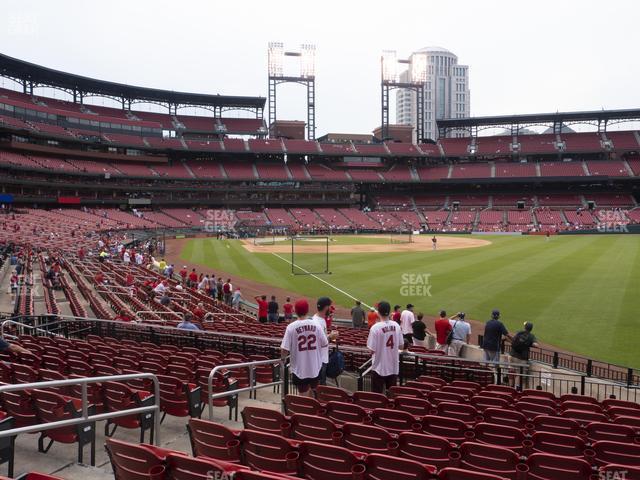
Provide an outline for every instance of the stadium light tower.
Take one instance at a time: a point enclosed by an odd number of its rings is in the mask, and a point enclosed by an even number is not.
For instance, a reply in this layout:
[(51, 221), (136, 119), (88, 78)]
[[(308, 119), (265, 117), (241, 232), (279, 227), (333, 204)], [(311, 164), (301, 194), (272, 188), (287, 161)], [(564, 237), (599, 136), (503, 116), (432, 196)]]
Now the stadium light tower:
[[(277, 116), (277, 85), (284, 83), (296, 83), (307, 87), (307, 140), (315, 140), (315, 62), (316, 48), (314, 44), (301, 44), (299, 51), (285, 51), (283, 43), (279, 42), (270, 42), (268, 46), (268, 98), (270, 135)], [(285, 57), (293, 57), (299, 59), (299, 76), (288, 76), (284, 74), (284, 67)]]
[[(389, 101), (390, 91), (396, 89), (409, 89), (416, 92), (416, 132), (417, 142), (423, 141), (424, 135), (424, 87), (427, 75), (427, 56), (423, 53), (413, 53), (409, 59), (398, 59), (396, 51), (386, 50), (382, 52), (381, 61), (381, 133), (383, 141), (389, 139)], [(409, 82), (399, 82), (398, 68), (399, 64), (405, 64), (409, 66)]]

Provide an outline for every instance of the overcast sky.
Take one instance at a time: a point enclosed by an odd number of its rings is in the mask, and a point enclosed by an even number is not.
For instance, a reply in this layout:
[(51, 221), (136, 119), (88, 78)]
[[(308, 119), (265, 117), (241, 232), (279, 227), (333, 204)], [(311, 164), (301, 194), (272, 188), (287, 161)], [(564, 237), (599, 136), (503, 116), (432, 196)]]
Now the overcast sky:
[[(317, 135), (329, 132), (367, 133), (380, 124), (380, 54), (383, 49), (397, 50), (401, 58), (424, 46), (442, 46), (457, 54), (460, 63), (470, 65), (471, 111), (473, 116), (539, 112), (640, 107), (640, 43), (638, 32), (640, 1), (544, 0), (524, 1), (490, 0), (396, 0), (392, 2), (344, 0), (298, 1), (207, 1), (113, 0), (101, 2), (62, 0), (2, 0), (2, 19), (0, 23), (0, 52), (67, 72), (137, 85), (204, 93), (267, 96), (267, 42), (283, 40), (286, 48), (295, 49), (302, 43), (317, 44)], [(283, 86), (279, 92), (279, 119), (305, 119), (305, 90), (298, 86)]]

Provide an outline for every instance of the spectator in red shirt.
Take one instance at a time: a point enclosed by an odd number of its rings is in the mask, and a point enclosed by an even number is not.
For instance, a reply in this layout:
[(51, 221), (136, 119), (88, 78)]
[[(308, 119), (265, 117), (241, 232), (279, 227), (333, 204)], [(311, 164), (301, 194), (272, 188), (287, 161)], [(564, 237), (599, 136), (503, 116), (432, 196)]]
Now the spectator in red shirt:
[(126, 277), (126, 285), (130, 287), (130, 286), (134, 285), (134, 278), (132, 274), (130, 273), (128, 273)]
[(268, 303), (266, 294), (261, 296), (256, 296), (255, 299), (258, 305), (258, 320), (262, 323), (267, 323), (268, 319)]
[(187, 266), (185, 265), (179, 272), (180, 277), (183, 284), (186, 284), (187, 276), (188, 275)]
[(96, 283), (99, 284), (103, 284), (105, 279), (104, 275), (100, 270), (95, 276), (94, 278)]
[(400, 324), (401, 314), (401, 306), (399, 305), (395, 305), (394, 308), (392, 316), (392, 320)]
[(81, 247), (78, 251), (78, 257), (80, 261), (84, 260), (85, 254), (84, 249)]
[(451, 324), (449, 320), (446, 315), (446, 311), (442, 310), (439, 317), (435, 322), (436, 338), (436, 349), (445, 351), (446, 352), (448, 348), (447, 342), (447, 338), (452, 328)]
[(192, 312), (194, 316), (197, 320), (201, 320), (203, 319), (206, 312), (205, 311), (203, 307), (203, 303), (198, 303), (196, 307), (194, 308)]
[(284, 305), (283, 306), (284, 318), (285, 322), (290, 322), (293, 318), (293, 311), (294, 307), (292, 303), (291, 305), (290, 297), (286, 297), (286, 300)]
[(198, 275), (196, 272), (195, 268), (193, 268), (188, 277), (188, 287), (193, 288), (197, 286), (198, 282)]

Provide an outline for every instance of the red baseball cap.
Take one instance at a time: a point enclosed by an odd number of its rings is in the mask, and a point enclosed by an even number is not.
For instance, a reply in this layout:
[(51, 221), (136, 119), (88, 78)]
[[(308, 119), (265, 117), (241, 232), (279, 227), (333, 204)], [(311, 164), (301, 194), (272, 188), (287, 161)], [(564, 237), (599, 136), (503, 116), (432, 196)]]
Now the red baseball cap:
[(307, 300), (303, 298), (296, 301), (294, 307), (297, 316), (302, 316), (306, 315), (309, 311), (309, 305)]

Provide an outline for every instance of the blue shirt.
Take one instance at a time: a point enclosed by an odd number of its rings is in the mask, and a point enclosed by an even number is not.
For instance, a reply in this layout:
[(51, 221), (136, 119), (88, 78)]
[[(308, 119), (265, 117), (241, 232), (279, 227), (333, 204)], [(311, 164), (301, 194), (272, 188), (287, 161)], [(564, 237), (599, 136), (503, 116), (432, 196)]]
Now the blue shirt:
[(177, 327), (178, 329), (193, 330), (200, 330), (200, 328), (196, 325), (190, 322), (181, 322)]
[(508, 333), (507, 329), (501, 321), (497, 319), (491, 319), (486, 323), (484, 332), (482, 348), (489, 351), (500, 351), (500, 343), (503, 335), (507, 335)]

